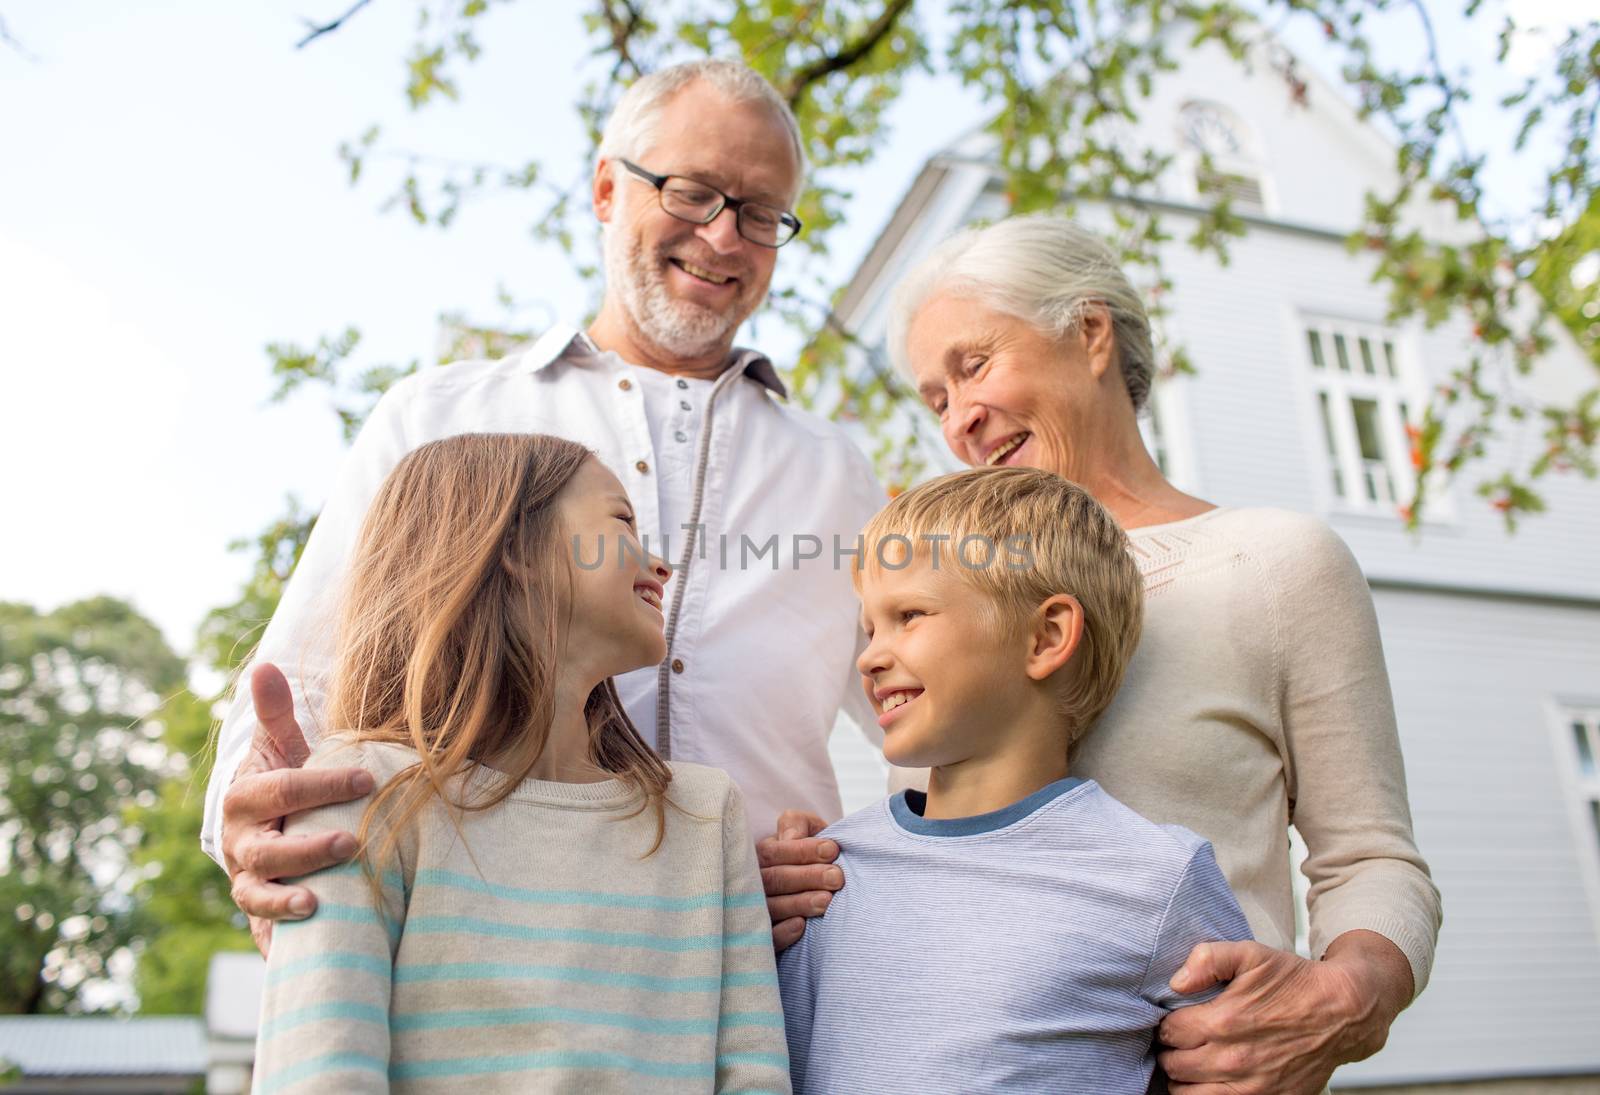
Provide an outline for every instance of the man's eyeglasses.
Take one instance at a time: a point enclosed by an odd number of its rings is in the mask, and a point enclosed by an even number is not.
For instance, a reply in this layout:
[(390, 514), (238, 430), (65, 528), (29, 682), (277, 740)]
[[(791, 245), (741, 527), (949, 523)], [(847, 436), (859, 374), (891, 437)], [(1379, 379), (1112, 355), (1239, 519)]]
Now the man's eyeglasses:
[(685, 177), (655, 174), (625, 159), (618, 160), (628, 171), (656, 188), (661, 208), (670, 215), (683, 221), (696, 224), (710, 224), (726, 207), (735, 210), (737, 230), (741, 237), (760, 246), (777, 249), (793, 239), (802, 228), (802, 223), (792, 213), (756, 202), (731, 197), (710, 186)]

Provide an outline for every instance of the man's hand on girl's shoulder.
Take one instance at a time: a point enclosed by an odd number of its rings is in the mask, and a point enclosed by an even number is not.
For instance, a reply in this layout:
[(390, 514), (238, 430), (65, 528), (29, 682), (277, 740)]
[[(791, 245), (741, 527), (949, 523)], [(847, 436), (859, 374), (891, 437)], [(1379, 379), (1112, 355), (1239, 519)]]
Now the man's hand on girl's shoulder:
[(249, 752), (236, 771), (223, 800), (221, 852), (232, 885), (231, 898), (249, 918), (252, 935), (262, 955), (267, 955), (274, 921), (306, 918), (316, 909), (315, 897), (307, 887), (282, 885), (276, 879), (301, 876), (347, 861), (357, 851), (354, 835), (336, 830), (301, 836), (284, 836), (283, 822), (293, 813), (363, 797), (375, 788), (373, 776), (362, 768), (304, 770), (309, 748), (295, 718), (292, 693), (285, 677), (275, 666), (264, 662), (251, 672), (251, 691), (257, 722)]

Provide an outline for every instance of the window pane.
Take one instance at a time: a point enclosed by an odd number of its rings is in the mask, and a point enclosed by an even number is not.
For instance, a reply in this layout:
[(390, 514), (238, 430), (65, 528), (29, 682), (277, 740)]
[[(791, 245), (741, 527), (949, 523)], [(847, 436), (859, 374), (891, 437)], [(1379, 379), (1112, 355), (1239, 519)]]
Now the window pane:
[(1335, 495), (1342, 498), (1346, 494), (1343, 479), (1343, 475), (1335, 444), (1331, 418), (1330, 398), (1327, 392), (1318, 392), (1320, 412), (1326, 447), (1332, 474)]
[(1587, 778), (1594, 777), (1596, 773), (1596, 761), (1587, 728), (1582, 721), (1574, 721), (1572, 725), (1581, 774)]
[(1358, 341), (1364, 371), (1369, 375), (1376, 375), (1377, 372), (1369, 340), (1362, 336)]
[(1374, 460), (1381, 461), (1384, 457), (1378, 420), (1378, 406), (1375, 400), (1367, 399), (1352, 399), (1351, 404), (1354, 414), (1360, 448), (1363, 460)]
[(1378, 407), (1376, 401), (1368, 399), (1352, 399), (1350, 403), (1355, 421), (1367, 498), (1374, 503), (1387, 504), (1393, 501), (1393, 486), (1385, 459), (1378, 423)]
[(1341, 334), (1334, 334), (1334, 344), (1340, 370), (1347, 372), (1351, 371), (1351, 367), (1346, 344), (1345, 337)]
[(1389, 377), (1398, 379), (1398, 372), (1395, 357), (1394, 347), (1390, 341), (1384, 341), (1383, 346), (1384, 357)]
[(1311, 358), (1315, 368), (1325, 368), (1325, 362), (1320, 335), (1316, 330), (1308, 331), (1308, 336)]

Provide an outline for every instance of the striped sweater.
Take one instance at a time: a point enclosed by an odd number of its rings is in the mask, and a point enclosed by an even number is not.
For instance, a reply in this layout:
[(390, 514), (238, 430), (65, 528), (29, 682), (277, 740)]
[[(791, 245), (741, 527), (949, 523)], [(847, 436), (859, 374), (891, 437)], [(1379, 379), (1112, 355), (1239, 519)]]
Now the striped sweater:
[[(395, 1092), (789, 1092), (788, 1065), (768, 919), (739, 792), (721, 770), (676, 763), (662, 847), (646, 859), (656, 827), (653, 809), (628, 817), (638, 802), (617, 780), (583, 785), (527, 780), (498, 806), (453, 817), (435, 803), (401, 834), (398, 858), (383, 875), (382, 916), (360, 867), (349, 865), (303, 879), (319, 898), (318, 911), (305, 921), (278, 923), (272, 943), (257, 1048), (255, 1087), (257, 1094)], [(416, 760), (403, 747), (332, 740), (315, 751), (308, 766), (365, 765), (381, 783)], [(290, 834), (339, 828), (354, 832), (367, 803), (360, 801), (309, 811), (290, 820)], [(481, 770), (474, 780), (504, 778)]]

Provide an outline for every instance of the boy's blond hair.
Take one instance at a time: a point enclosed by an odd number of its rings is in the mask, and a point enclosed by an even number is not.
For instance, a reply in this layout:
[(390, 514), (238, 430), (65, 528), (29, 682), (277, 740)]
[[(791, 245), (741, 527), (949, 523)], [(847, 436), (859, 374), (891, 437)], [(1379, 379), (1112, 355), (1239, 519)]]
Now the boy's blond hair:
[(939, 477), (896, 497), (867, 524), (853, 576), (859, 591), (863, 570), (900, 569), (914, 558), (933, 561), (964, 579), (992, 600), (994, 625), (1008, 631), (1022, 626), (1043, 600), (1060, 593), (1072, 594), (1083, 607), (1084, 625), (1078, 649), (1061, 673), (1060, 711), (1068, 730), (1068, 745), (1080, 738), (1115, 697), (1140, 636), (1144, 589), (1124, 533), (1106, 510), (1081, 487), (1050, 472), (1029, 468), (975, 468)]

